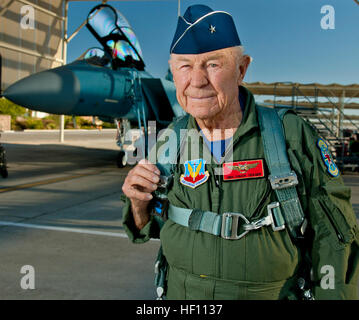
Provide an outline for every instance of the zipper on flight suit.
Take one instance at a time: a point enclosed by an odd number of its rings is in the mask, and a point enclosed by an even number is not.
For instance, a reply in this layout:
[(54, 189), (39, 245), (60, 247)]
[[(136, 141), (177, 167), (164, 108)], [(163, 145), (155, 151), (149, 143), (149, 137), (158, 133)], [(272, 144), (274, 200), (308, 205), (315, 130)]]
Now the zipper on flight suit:
[[(221, 177), (221, 175), (216, 175), (215, 172), (213, 172), (216, 186), (218, 189), (218, 195), (219, 193), (218, 202), (218, 214), (221, 214), (221, 208), (222, 198), (221, 200), (222, 194)], [(221, 170), (221, 166), (217, 166), (216, 169), (220, 168)], [(215, 169), (214, 171), (216, 171)]]
[(340, 228), (330, 213), (330, 208), (326, 205), (324, 201), (318, 201), (320, 206), (321, 206), (334, 230), (339, 241), (343, 243), (344, 243), (344, 236), (340, 229)]
[(220, 187), (218, 178), (216, 176), (215, 178), (215, 183), (218, 188)]
[[(212, 169), (212, 174), (214, 175), (214, 179), (216, 187), (218, 190), (217, 214), (221, 214), (222, 194), (223, 194), (222, 190), (221, 181), (221, 175), (217, 175), (218, 171), (217, 173), (218, 168), (221, 168), (221, 165), (219, 165)], [(222, 251), (223, 253), (222, 238), (218, 236), (215, 242), (216, 244), (215, 253), (217, 258), (218, 256), (215, 266), (215, 274), (219, 276), (220, 275), (222, 274), (221, 266), (222, 264)]]

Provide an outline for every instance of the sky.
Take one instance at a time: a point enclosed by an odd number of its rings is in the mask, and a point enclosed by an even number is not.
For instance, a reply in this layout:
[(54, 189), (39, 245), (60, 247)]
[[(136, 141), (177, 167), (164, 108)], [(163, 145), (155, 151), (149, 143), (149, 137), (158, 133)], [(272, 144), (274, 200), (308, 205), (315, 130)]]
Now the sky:
[[(201, 1), (181, 0), (181, 14), (183, 15), (187, 7), (194, 4), (206, 4), (214, 10), (221, 10), (229, 12), (233, 17), (242, 43), (246, 51), (253, 59), (245, 78), (245, 82), (288, 82), (311, 83), (315, 82), (323, 84), (339, 83), (344, 85), (348, 84), (359, 83), (359, 5), (353, 0), (215, 0)], [(169, 48), (176, 28), (178, 11), (178, 0), (136, 1), (109, 1), (108, 3), (120, 11), (127, 19), (136, 33), (141, 46), (147, 71), (155, 77), (164, 77), (168, 68)], [(69, 44), (67, 62), (71, 62), (81, 55), (87, 48), (100, 45), (85, 26)], [(75, 2), (69, 4), (68, 36), (87, 18), (88, 11), (101, 2)], [(327, 19), (328, 10), (321, 14), (322, 6), (332, 6), (334, 14), (332, 21)], [(332, 29), (323, 29), (321, 22), (327, 25), (331, 22)]]

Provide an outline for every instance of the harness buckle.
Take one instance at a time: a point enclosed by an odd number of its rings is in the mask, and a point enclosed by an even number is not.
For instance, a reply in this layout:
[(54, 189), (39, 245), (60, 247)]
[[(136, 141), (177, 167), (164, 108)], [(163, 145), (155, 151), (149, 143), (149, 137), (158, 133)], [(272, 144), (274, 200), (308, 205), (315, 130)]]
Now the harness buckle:
[[(278, 202), (272, 202), (274, 203), (270, 203), (267, 207), (268, 216), (269, 216), (271, 220), (271, 224), (273, 231), (279, 231), (285, 229), (285, 222), (282, 216), (280, 209), (280, 203)], [(273, 212), (277, 209), (277, 213)]]
[(296, 173), (293, 171), (292, 171), (288, 174), (276, 176), (270, 175), (269, 178), (271, 185), (273, 190), (286, 188), (290, 187), (295, 186), (298, 184), (298, 181)]
[(268, 215), (260, 219), (249, 224), (244, 224), (243, 229), (248, 231), (260, 229), (262, 227), (271, 225), (273, 231), (279, 231), (285, 229), (285, 222), (281, 212), (280, 206), (280, 202), (272, 202), (274, 203), (270, 203), (267, 207), (267, 211)]
[(167, 196), (168, 190), (173, 180), (173, 178), (172, 176), (160, 175), (160, 180), (158, 184), (157, 188), (154, 192), (154, 194), (157, 198), (162, 199), (167, 199)]
[(243, 215), (239, 213), (235, 213), (227, 212), (222, 214), (222, 216), (221, 237), (225, 239), (236, 240), (237, 240), (245, 236), (249, 231), (250, 230), (245, 230), (245, 231), (238, 235), (238, 231), (239, 221), (240, 217), (246, 224), (250, 223), (248, 219)]

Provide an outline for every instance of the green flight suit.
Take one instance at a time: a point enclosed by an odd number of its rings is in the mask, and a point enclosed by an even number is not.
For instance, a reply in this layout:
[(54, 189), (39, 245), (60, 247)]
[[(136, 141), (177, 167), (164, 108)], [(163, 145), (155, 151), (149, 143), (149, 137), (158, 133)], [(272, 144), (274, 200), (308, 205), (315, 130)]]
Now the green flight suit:
[[(160, 237), (164, 253), (169, 265), (167, 299), (293, 299), (293, 288), (296, 284), (296, 275), (301, 259), (298, 248), (294, 244), (287, 229), (274, 232), (270, 226), (251, 231), (240, 240), (228, 240), (203, 232), (195, 231), (167, 220), (160, 232), (153, 216), (145, 227), (139, 231), (135, 228), (130, 208), (130, 202), (127, 198), (123, 213), (123, 225), (131, 240), (136, 243), (146, 242), (152, 237)], [(319, 149), (316, 144), (319, 138), (316, 132), (304, 120), (292, 113), (287, 113), (283, 120), (289, 159), (299, 181), (297, 189), (302, 206), (314, 235), (310, 250), (313, 266), (314, 286), (313, 290), (315, 299), (357, 299), (359, 248), (358, 228), (350, 200), (350, 189), (344, 186), (341, 176), (333, 177), (329, 174)], [(199, 135), (199, 139), (201, 147), (199, 157), (207, 160), (205, 169), (209, 174), (209, 180), (193, 189), (180, 183), (180, 177), (185, 171), (183, 161), (175, 167), (173, 187), (168, 191), (168, 199), (172, 205), (185, 208), (196, 208), (217, 213), (232, 212), (242, 213), (249, 221), (254, 221), (267, 215), (267, 205), (277, 200), (268, 179), (268, 170), (265, 165), (265, 177), (258, 178), (224, 181), (222, 175), (216, 175), (214, 170), (222, 167), (223, 163), (228, 162), (265, 158), (253, 95), (246, 89), (240, 86), (241, 93), (247, 98), (242, 122), (233, 136), (233, 155), (228, 153), (219, 164), (211, 156), (207, 147)], [(321, 287), (321, 278), (326, 275), (327, 266), (332, 266), (335, 273), (335, 289)], [(188, 128), (198, 132), (194, 117), (189, 117)], [(188, 138), (184, 151), (192, 145)], [(191, 156), (188, 160), (197, 159), (198, 156)]]

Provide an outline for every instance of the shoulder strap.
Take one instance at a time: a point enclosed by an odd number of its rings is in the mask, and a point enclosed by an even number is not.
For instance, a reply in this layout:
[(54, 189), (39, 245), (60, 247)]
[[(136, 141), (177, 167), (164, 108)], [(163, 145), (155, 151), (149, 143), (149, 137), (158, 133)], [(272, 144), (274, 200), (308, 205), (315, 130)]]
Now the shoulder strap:
[(282, 123), (282, 119), (288, 110), (284, 110), (277, 113), (276, 109), (256, 105), (264, 149), (265, 156), (270, 173), (269, 179), (273, 190), (274, 190), (282, 208), (286, 223), (292, 236), (296, 239), (302, 237), (305, 230), (306, 222), (297, 193), (296, 188), (298, 181), (295, 172), (291, 170), (290, 164), (288, 158), (284, 131)]
[(287, 114), (289, 112), (296, 114), (295, 113), (293, 110), (286, 108), (282, 107), (284, 108), (274, 109), (277, 113), (281, 121), (283, 121), (283, 119), (286, 113)]

